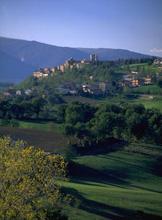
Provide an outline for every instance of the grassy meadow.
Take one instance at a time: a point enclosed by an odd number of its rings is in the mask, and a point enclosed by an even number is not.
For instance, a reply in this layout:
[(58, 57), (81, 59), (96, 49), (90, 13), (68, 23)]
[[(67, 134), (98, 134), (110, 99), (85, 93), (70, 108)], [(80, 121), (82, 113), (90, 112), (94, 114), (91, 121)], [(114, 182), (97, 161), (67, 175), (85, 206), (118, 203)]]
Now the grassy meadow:
[(162, 89), (156, 85), (143, 85), (145, 86), (136, 87), (131, 89), (131, 91), (135, 93), (146, 94), (162, 94)]
[[(138, 68), (144, 68), (146, 72), (155, 73), (159, 73), (161, 69), (159, 68), (157, 67), (159, 66), (149, 65), (146, 63), (139, 63), (137, 64), (130, 64), (129, 67), (131, 71), (138, 71)], [(125, 67), (126, 66), (121, 66), (121, 69), (124, 69)]]
[(160, 170), (162, 154), (162, 148), (155, 146), (149, 146), (136, 144), (132, 144), (119, 151), (102, 154), (96, 154), (88, 155), (80, 156), (74, 160), (75, 164), (73, 170), (72, 177), (69, 182), (64, 184), (64, 187), (78, 199), (78, 207), (72, 208), (68, 211), (70, 214), (69, 220), (77, 219), (78, 220), (84, 219), (91, 220), (104, 220), (109, 219), (113, 220), (120, 219), (127, 219), (131, 220), (140, 219), (156, 219), (154, 220), (162, 219), (162, 208), (161, 210), (162, 199), (161, 195), (162, 191), (162, 173)]

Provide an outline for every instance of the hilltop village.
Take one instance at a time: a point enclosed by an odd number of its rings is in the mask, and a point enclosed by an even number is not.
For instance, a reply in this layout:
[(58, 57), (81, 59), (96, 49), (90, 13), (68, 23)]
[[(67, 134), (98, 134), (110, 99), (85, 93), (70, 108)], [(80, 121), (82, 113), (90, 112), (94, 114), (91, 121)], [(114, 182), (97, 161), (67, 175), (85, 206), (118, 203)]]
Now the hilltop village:
[[(89, 59), (84, 59), (80, 61), (76, 60), (72, 58), (66, 60), (64, 64), (56, 67), (48, 68), (41, 68), (34, 71), (33, 76), (33, 84), (30, 83), (32, 79), (27, 82), (25, 86), (21, 86), (16, 90), (15, 88), (11, 88), (5, 91), (2, 98), (13, 98), (17, 95), (21, 96), (40, 93), (43, 99), (44, 98), (51, 95), (56, 92), (62, 94), (81, 95), (86, 96), (90, 95), (97, 96), (106, 96), (108, 95), (122, 92), (126, 88), (131, 88), (155, 84), (161, 78), (162, 74), (162, 59), (142, 60), (144, 61), (130, 59), (126, 60), (121, 59), (114, 61), (98, 61), (98, 54), (91, 54)], [(86, 80), (82, 81), (74, 81), (75, 76), (81, 77), (83, 71), (85, 75), (84, 74)], [(74, 74), (72, 78), (69, 78), (69, 70), (73, 70)], [(115, 76), (117, 68), (119, 69), (120, 79)], [(99, 76), (105, 76), (105, 69), (108, 74), (104, 81), (103, 78), (99, 78)], [(43, 86), (44, 80), (38, 80), (43, 78), (47, 79), (47, 84)], [(96, 77), (93, 71), (97, 69), (97, 75), (98, 79), (93, 79)], [(65, 80), (55, 82), (59, 76)], [(156, 69), (150, 74), (147, 73), (152, 70), (151, 69)], [(132, 65), (136, 65), (134, 69), (132, 69)], [(113, 78), (107, 78), (112, 74)], [(87, 71), (90, 67), (90, 72), (88, 73)], [(137, 61), (137, 63), (135, 64), (132, 63)], [(51, 87), (48, 86), (50, 82)], [(39, 81), (41, 84), (38, 86)], [(147, 64), (150, 62), (151, 60), (151, 64)], [(51, 77), (49, 76), (57, 76), (55, 77)], [(66, 75), (66, 78), (63, 77)], [(80, 73), (77, 72), (80, 71)]]
[(33, 73), (33, 76), (38, 78), (41, 77), (46, 77), (50, 75), (54, 75), (56, 72), (59, 73), (65, 72), (66, 69), (71, 69), (76, 68), (80, 69), (80, 68), (84, 67), (85, 64), (93, 64), (93, 63), (98, 61), (98, 55), (92, 54), (90, 56), (90, 60), (86, 59), (85, 59), (81, 61), (73, 60), (75, 59), (71, 58), (65, 61), (65, 64), (55, 67), (49, 68), (41, 68), (37, 70)]
[[(156, 76), (146, 77), (138, 77), (138, 72), (136, 71), (131, 71), (128, 75), (123, 75), (123, 79), (116, 81), (118, 80), (112, 80), (101, 82), (97, 82), (93, 84), (89, 84), (89, 83), (81, 85), (82, 84), (71, 82), (73, 81), (66, 81), (62, 84), (58, 86), (55, 90), (56, 91), (73, 94), (77, 94), (78, 90), (82, 90), (84, 93), (88, 93), (94, 95), (101, 95), (106, 94), (120, 88), (125, 87), (131, 87), (129, 88), (137, 87), (143, 85), (148, 85), (155, 84), (159, 77), (158, 76), (158, 72)], [(90, 59), (84, 59), (80, 61), (71, 58), (65, 61), (65, 64), (56, 67), (48, 68), (41, 68), (37, 70), (33, 73), (33, 76), (37, 78), (44, 77), (52, 76), (63, 73), (67, 70), (70, 69), (80, 69), (84, 67), (86, 65), (95, 65), (98, 61), (98, 55), (96, 54), (90, 54)], [(113, 61), (115, 66), (124, 65), (124, 60), (120, 59), (122, 60), (114, 61)], [(153, 65), (162, 65), (162, 59), (155, 59), (153, 63)], [(93, 80), (93, 75), (91, 75), (90, 77), (89, 75), (89, 80)]]

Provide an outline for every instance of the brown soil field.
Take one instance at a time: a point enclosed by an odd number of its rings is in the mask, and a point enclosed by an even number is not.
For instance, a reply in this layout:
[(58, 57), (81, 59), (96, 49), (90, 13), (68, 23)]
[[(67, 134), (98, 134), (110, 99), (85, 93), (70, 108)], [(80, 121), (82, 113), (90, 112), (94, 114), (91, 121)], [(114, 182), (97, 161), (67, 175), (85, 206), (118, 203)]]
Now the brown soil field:
[(37, 148), (41, 148), (43, 150), (47, 152), (51, 152), (58, 153), (62, 152), (63, 149), (67, 142), (66, 138), (59, 133), (54, 131), (50, 131), (31, 129), (20, 128), (6, 127), (0, 127), (0, 137), (7, 136), (8, 134), (11, 138), (15, 138), (22, 139), (27, 142), (28, 147), (29, 146), (33, 146)]

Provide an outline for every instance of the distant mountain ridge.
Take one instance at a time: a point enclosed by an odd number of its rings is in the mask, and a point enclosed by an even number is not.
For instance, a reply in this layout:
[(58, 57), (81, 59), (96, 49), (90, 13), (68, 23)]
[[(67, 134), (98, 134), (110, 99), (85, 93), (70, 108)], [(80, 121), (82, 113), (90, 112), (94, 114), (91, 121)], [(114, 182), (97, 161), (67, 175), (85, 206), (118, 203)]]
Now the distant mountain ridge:
[(16, 58), (7, 54), (2, 51), (0, 51), (0, 81), (5, 82), (14, 82), (15, 84), (15, 80), (21, 81), (27, 78), (35, 69), (36, 68), (32, 66), (23, 62)]
[(150, 56), (126, 50), (119, 49), (97, 48), (99, 49), (83, 48), (77, 48), (63, 47), (51, 45), (34, 41), (21, 40), (2, 37), (0, 37), (0, 59), (2, 60), (0, 63), (0, 80), (5, 77), (6, 79), (9, 78), (18, 79), (22, 78), (23, 79), (32, 74), (35, 69), (39, 68), (52, 67), (60, 65), (65, 63), (68, 58), (72, 57), (77, 60), (89, 59), (90, 54), (94, 53), (98, 55), (99, 60), (116, 60), (119, 58), (127, 59), (130, 58), (135, 58), (150, 57)]

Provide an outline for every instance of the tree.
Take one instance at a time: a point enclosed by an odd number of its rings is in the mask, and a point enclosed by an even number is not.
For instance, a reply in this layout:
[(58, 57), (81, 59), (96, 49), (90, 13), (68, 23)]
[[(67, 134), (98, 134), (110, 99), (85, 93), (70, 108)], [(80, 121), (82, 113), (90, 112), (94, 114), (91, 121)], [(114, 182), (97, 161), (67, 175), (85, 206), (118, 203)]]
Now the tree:
[(74, 125), (78, 122), (83, 122), (84, 120), (84, 112), (83, 105), (81, 103), (77, 102), (73, 102), (71, 103), (70, 103), (66, 109), (66, 113), (65, 111), (66, 114), (65, 119), (66, 123), (68, 123)]
[(156, 84), (161, 88), (162, 88), (162, 79), (159, 79)]
[(31, 117), (33, 114), (33, 107), (32, 103), (27, 101), (23, 101), (21, 104), (21, 105), (24, 110), (24, 116), (22, 117), (27, 118), (31, 118)]
[(63, 104), (59, 106), (57, 116), (58, 114), (58, 119), (63, 122), (65, 122), (65, 116), (66, 114), (65, 113), (67, 106), (66, 104)]
[(107, 139), (107, 138), (112, 136), (113, 134), (113, 130), (116, 124), (115, 118), (115, 114), (113, 113), (106, 112), (106, 113), (104, 112), (100, 114), (100, 116), (95, 118), (92, 123), (92, 131), (94, 132), (95, 136), (95, 138), (97, 142), (101, 140), (102, 141), (108, 140)]
[[(59, 181), (66, 181), (66, 168), (67, 164), (61, 156), (55, 155), (45, 154), (45, 152), (39, 149), (39, 151), (33, 147), (25, 147), (25, 143), (19, 140), (14, 142), (11, 138), (7, 137), (3, 138), (0, 138), (0, 183), (0, 219), (5, 220), (9, 220), (13, 219), (18, 220), (42, 220), (49, 219), (48, 217), (52, 212), (56, 217), (59, 210), (69, 201), (69, 195), (64, 196), (61, 192)], [(51, 218), (54, 219), (60, 219), (58, 218)]]
[(80, 140), (80, 144), (84, 145), (84, 138), (86, 140), (87, 139), (88, 131), (86, 127), (86, 123), (82, 123), (78, 122), (75, 126), (75, 130), (76, 128), (75, 133), (76, 137)]
[(74, 136), (76, 131), (74, 126), (72, 124), (66, 123), (67, 124), (62, 124), (61, 129), (62, 134), (66, 136), (67, 138), (68, 144), (70, 145), (71, 144), (70, 137)]
[(40, 98), (36, 98), (32, 100), (33, 112), (36, 113), (36, 118), (38, 118), (38, 116), (41, 110), (44, 105), (43, 100)]
[(0, 102), (0, 117), (3, 118), (6, 116), (7, 112), (9, 109), (10, 105), (8, 101), (2, 100)]
[(24, 109), (22, 105), (16, 104), (11, 104), (11, 105), (9, 110), (12, 118), (16, 118), (17, 119), (22, 117), (24, 113)]

